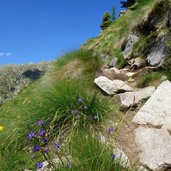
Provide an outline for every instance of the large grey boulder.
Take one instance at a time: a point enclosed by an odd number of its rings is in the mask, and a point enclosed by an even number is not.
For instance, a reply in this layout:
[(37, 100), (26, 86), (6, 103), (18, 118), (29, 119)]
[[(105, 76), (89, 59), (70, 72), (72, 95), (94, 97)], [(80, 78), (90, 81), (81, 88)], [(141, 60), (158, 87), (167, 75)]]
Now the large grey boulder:
[(140, 90), (132, 92), (126, 92), (119, 95), (120, 97), (121, 103), (123, 107), (128, 107), (133, 106), (137, 104), (143, 99), (150, 97), (154, 92), (155, 91), (155, 87), (154, 86), (151, 86), (144, 88)]
[(102, 76), (99, 77), (94, 80), (94, 81), (96, 85), (100, 87), (103, 91), (110, 95), (112, 95), (118, 92), (119, 91), (133, 91), (133, 88), (128, 85), (128, 84), (120, 80), (111, 80), (106, 77)]
[(134, 115), (133, 121), (139, 124), (150, 124), (154, 126), (162, 126), (169, 130), (171, 130), (171, 82), (167, 80), (166, 80), (160, 85), (151, 97), (138, 112), (135, 116)]
[(166, 48), (162, 42), (161, 44), (159, 44), (153, 47), (151, 51), (147, 56), (147, 60), (150, 65), (153, 66), (162, 66), (163, 63), (165, 59), (166, 55)]
[(133, 45), (137, 42), (138, 42), (139, 38), (138, 36), (134, 34), (130, 34), (128, 37), (128, 39), (127, 43), (123, 52), (124, 59), (130, 59), (130, 56), (132, 52)]
[(169, 48), (168, 41), (170, 40), (170, 36), (166, 34), (166, 35), (162, 33), (161, 33), (155, 41), (155, 43), (153, 47), (152, 46), (151, 50), (147, 56), (147, 63), (148, 61), (149, 65), (154, 66), (163, 66), (164, 62), (165, 62), (165, 58), (168, 56), (169, 52)]
[(148, 128), (146, 128), (141, 126), (135, 130), (135, 139), (136, 143), (139, 148), (141, 152), (139, 158), (140, 156), (140, 163), (152, 170), (154, 171), (163, 170), (166, 168), (171, 167), (171, 137), (168, 131), (164, 129)]

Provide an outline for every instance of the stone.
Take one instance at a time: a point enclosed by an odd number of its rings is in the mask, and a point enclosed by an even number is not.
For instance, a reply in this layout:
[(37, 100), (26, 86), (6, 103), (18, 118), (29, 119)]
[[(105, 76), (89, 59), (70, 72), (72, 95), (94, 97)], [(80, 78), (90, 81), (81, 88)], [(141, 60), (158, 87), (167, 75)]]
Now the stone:
[(113, 58), (112, 60), (108, 65), (109, 68), (116, 67), (118, 60), (117, 58)]
[(124, 59), (130, 59), (130, 56), (132, 52), (133, 45), (137, 42), (138, 42), (139, 38), (138, 36), (134, 34), (130, 34), (128, 37), (128, 40), (124, 50), (122, 53), (123, 53)]
[(157, 43), (152, 47), (151, 51), (147, 56), (147, 63), (148, 61), (149, 65), (154, 66), (158, 66), (158, 67), (163, 65), (164, 62), (166, 57), (168, 54), (168, 48), (166, 47), (166, 43), (168, 38), (167, 37), (169, 36), (164, 35), (160, 35), (158, 39), (156, 41)]
[(133, 67), (136, 68), (134, 67), (138, 68), (146, 66), (146, 61), (143, 59), (139, 57), (137, 58), (135, 58), (133, 62), (132, 67)]
[(133, 122), (140, 124), (150, 124), (154, 126), (160, 126), (160, 127), (164, 126), (166, 129), (171, 130), (171, 82), (167, 80), (163, 82), (162, 82), (155, 92), (153, 94), (149, 99), (133, 118)]
[(110, 95), (113, 95), (120, 91), (133, 91), (133, 88), (131, 87), (126, 83), (120, 80), (110, 80), (107, 78), (103, 76), (99, 76), (101, 77), (96, 78), (94, 81), (96, 85), (100, 87), (103, 91)]
[(135, 105), (139, 103), (142, 100), (149, 97), (154, 93), (155, 89), (155, 87), (154, 86), (150, 86), (145, 88), (144, 88), (140, 90), (132, 92), (126, 92), (119, 95), (120, 97), (121, 102), (122, 106), (126, 107), (130, 107)]
[(115, 149), (114, 154), (116, 155), (115, 159), (118, 159), (120, 164), (123, 168), (130, 168), (131, 166), (129, 159), (125, 153), (124, 152), (124, 151), (118, 148), (119, 149)]
[(140, 163), (145, 166), (154, 171), (163, 170), (165, 170), (161, 168), (170, 168), (171, 166), (171, 136), (167, 130), (162, 128), (163, 129), (150, 128), (146, 128), (141, 126), (135, 130), (135, 141), (141, 152), (139, 158), (140, 156)]

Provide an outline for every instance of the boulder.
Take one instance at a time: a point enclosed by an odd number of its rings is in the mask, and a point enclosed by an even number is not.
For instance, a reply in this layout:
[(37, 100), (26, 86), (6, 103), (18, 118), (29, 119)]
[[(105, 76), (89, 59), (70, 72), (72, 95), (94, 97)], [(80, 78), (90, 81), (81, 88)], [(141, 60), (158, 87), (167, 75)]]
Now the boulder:
[(138, 36), (134, 34), (130, 34), (128, 37), (128, 40), (126, 44), (125, 48), (123, 52), (124, 59), (129, 59), (130, 57), (130, 55), (132, 52), (133, 45), (137, 42), (138, 42), (139, 38)]
[(111, 80), (103, 76), (101, 76), (99, 77), (94, 80), (95, 84), (99, 87), (105, 92), (110, 95), (113, 95), (118, 92), (122, 91), (126, 92), (124, 91), (133, 91), (133, 88), (131, 87), (126, 83), (120, 80)]
[(132, 59), (130, 62), (132, 66), (130, 67), (134, 68), (138, 68), (146, 66), (146, 61), (143, 59), (139, 57), (138, 58)]
[(138, 112), (134, 117), (133, 120), (133, 122), (140, 124), (149, 124), (155, 126), (160, 126), (160, 127), (164, 126), (166, 129), (171, 130), (171, 82), (167, 80), (163, 82), (160, 85), (150, 98)]
[(154, 86), (150, 86), (148, 87), (147, 87), (143, 89), (137, 91), (131, 92), (126, 92), (119, 95), (120, 97), (121, 102), (122, 106), (127, 107), (133, 106), (137, 104), (143, 99), (150, 97), (154, 92), (155, 91), (155, 87)]
[(148, 128), (146, 128), (141, 126), (135, 130), (135, 141), (137, 145), (141, 151), (140, 156), (140, 163), (152, 170), (155, 171), (164, 170), (171, 167), (171, 136), (168, 131), (164, 129)]
[(167, 42), (170, 37), (167, 35), (160, 35), (158, 39), (157, 37), (156, 43), (152, 48), (150, 52), (147, 56), (147, 63), (148, 61), (149, 65), (154, 66), (162, 66), (164, 62), (166, 57), (168, 54), (168, 47), (166, 46)]

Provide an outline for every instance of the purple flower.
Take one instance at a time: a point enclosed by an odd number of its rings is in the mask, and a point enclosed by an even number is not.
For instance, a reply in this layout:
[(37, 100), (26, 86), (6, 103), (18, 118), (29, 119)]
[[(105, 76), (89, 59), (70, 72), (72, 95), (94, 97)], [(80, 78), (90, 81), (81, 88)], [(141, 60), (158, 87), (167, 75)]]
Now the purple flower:
[(75, 114), (75, 112), (76, 111), (72, 110), (69, 112), (71, 115)]
[(116, 156), (115, 154), (112, 154), (112, 160), (114, 160)]
[(47, 143), (48, 142), (48, 138), (43, 138), (42, 141), (42, 143)]
[(37, 123), (38, 126), (41, 126), (43, 124), (43, 120), (39, 120)]
[(71, 169), (71, 163), (68, 162), (66, 165), (67, 168), (70, 169)]
[(88, 110), (88, 106), (83, 106), (83, 110)]
[(28, 139), (31, 140), (35, 137), (35, 133), (34, 132), (30, 132), (28, 135)]
[(59, 149), (60, 148), (60, 144), (59, 143), (55, 143), (54, 145), (54, 149)]
[(44, 153), (47, 153), (51, 150), (47, 147), (45, 147), (43, 150)]
[(112, 134), (114, 130), (113, 128), (109, 128), (108, 131), (109, 134)]
[(97, 114), (96, 116), (95, 114), (93, 118), (95, 119), (93, 120), (95, 120), (99, 119), (98, 118)]
[(45, 130), (40, 130), (38, 133), (39, 136), (43, 136), (45, 134)]
[(79, 103), (83, 103), (83, 99), (79, 97), (78, 100)]
[(40, 150), (40, 146), (36, 145), (33, 147), (33, 152), (39, 151)]
[(78, 112), (77, 117), (78, 119), (81, 118), (81, 114), (82, 113)]
[(37, 169), (39, 169), (43, 167), (43, 163), (40, 161), (39, 161), (36, 166), (37, 166)]

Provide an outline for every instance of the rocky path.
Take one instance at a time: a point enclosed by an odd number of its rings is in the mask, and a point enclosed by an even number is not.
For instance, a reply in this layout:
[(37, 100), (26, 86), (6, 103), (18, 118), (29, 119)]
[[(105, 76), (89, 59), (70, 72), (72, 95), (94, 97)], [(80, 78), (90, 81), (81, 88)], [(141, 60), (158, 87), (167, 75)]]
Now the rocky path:
[[(167, 80), (162, 82), (156, 89), (152, 86), (141, 89), (137, 89), (137, 87), (132, 87), (128, 80), (135, 74), (126, 70), (118, 70), (114, 68), (104, 70), (103, 75), (95, 79), (95, 83), (104, 91), (109, 95), (114, 95), (119, 94), (121, 106), (128, 111), (124, 115), (122, 120), (119, 124), (117, 131), (117, 140), (115, 145), (121, 147), (124, 152), (128, 157), (129, 161), (132, 165), (136, 166), (138, 171), (146, 171), (150, 170), (157, 171), (167, 171), (171, 170), (171, 82)], [(144, 105), (143, 99), (146, 99), (149, 98)], [(119, 76), (124, 79), (118, 79)]]

